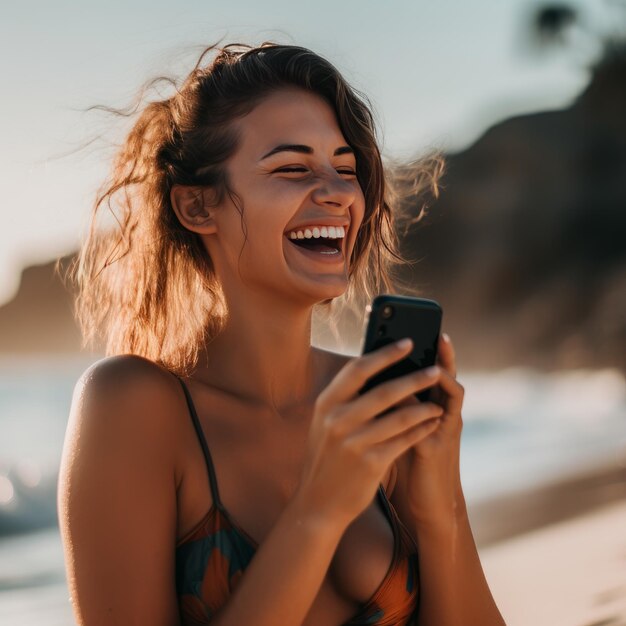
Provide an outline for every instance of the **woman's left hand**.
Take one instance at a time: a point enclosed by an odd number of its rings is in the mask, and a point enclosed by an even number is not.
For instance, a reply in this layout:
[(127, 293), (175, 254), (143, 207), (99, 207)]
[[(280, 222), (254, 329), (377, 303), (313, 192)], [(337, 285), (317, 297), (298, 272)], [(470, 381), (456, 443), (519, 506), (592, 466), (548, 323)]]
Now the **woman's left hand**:
[[(456, 381), (456, 366), (455, 353), (450, 339), (440, 334), (436, 364), (438, 371), (435, 384), (431, 389), (430, 401), (439, 404), (444, 410), (440, 424), (431, 434), (418, 442), (407, 453), (408, 459), (406, 481), (407, 504), (417, 524), (443, 526), (452, 522), (465, 507), (460, 478), (460, 445), (462, 426), (461, 412), (464, 395), (464, 387)], [(409, 399), (409, 403), (419, 403), (418, 399), (413, 396)]]

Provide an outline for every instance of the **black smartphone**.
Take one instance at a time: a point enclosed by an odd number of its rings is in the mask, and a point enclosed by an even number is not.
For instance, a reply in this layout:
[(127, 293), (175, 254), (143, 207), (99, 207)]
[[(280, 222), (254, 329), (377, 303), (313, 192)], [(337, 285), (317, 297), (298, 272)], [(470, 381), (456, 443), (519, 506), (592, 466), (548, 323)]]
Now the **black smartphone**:
[[(442, 319), (442, 308), (436, 300), (387, 294), (376, 296), (368, 308), (369, 316), (361, 354), (368, 353), (408, 336), (413, 340), (413, 350), (404, 359), (395, 363), (368, 380), (359, 391), (360, 395), (383, 382), (435, 364)], [(431, 390), (427, 389), (415, 394), (417, 399), (424, 402), (429, 400)]]

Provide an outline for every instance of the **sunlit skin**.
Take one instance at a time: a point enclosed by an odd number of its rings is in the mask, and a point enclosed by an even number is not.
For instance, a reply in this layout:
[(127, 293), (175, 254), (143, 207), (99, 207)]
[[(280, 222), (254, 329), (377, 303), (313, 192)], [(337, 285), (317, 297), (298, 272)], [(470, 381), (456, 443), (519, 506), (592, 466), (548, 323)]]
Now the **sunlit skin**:
[[(398, 347), (351, 358), (311, 346), (311, 321), (315, 304), (343, 295), (348, 287), (349, 262), (364, 215), (365, 199), (357, 177), (355, 155), (342, 134), (332, 107), (317, 95), (291, 87), (271, 94), (235, 124), (240, 143), (226, 165), (230, 186), (243, 206), (243, 219), (229, 195), (216, 207), (214, 189), (175, 185), (171, 192), (172, 206), (183, 225), (200, 236), (222, 286), (228, 310), (226, 326), (207, 347), (191, 377), (195, 393), (205, 386), (204, 415), (214, 417), (214, 403), (227, 410), (225, 421), (243, 437), (229, 451), (228, 436), (213, 419), (212, 448), (232, 457), (256, 475), (244, 504), (225, 488), (245, 528), (254, 528), (260, 546), (218, 623), (260, 623), (344, 623), (376, 589), (389, 565), (391, 530), (372, 505), (380, 483), (387, 490), (395, 466), (395, 486), (389, 488), (390, 501), (418, 546), (420, 595), (419, 626), (500, 626), (504, 624), (487, 586), (471, 531), (460, 482), (459, 461), (463, 388), (456, 380), (455, 354), (450, 340), (440, 339), (438, 365), (429, 378), (400, 377), (358, 396), (361, 385), (391, 357), (403, 357)], [(204, 463), (190, 426), (184, 433), (180, 391), (170, 375), (133, 354), (102, 361), (76, 388), (59, 481), (59, 510), (75, 612), (81, 624), (179, 624), (174, 539), (184, 537), (205, 517), (208, 488)], [(294, 227), (333, 219), (349, 222), (341, 262), (326, 264), (299, 252), (285, 235)], [(414, 406), (416, 386), (435, 386), (435, 406)], [(388, 392), (399, 409), (383, 420), (372, 419), (377, 406), (390, 406)], [(442, 422), (422, 422), (436, 408)], [(389, 441), (402, 425), (404, 437)], [(404, 418), (410, 413), (410, 434)]]
[[(348, 286), (348, 262), (364, 212), (364, 196), (356, 176), (356, 161), (353, 153), (335, 154), (336, 150), (348, 147), (331, 106), (317, 95), (293, 88), (274, 92), (237, 123), (241, 144), (226, 165), (231, 185), (241, 200), (248, 237), (245, 247), (240, 215), (229, 197), (218, 207), (206, 207), (212, 200), (210, 190), (204, 190), (204, 207), (191, 187), (174, 186), (171, 195), (174, 210), (187, 228), (200, 234), (214, 264), (228, 304), (229, 314), (226, 328), (210, 345), (208, 363), (202, 363), (193, 376), (256, 406), (274, 406), (282, 415), (301, 403), (311, 402), (327, 381), (326, 357), (311, 346), (311, 317), (314, 304), (342, 295)], [(345, 263), (341, 264), (323, 264), (306, 258), (286, 240), (284, 233), (293, 226), (318, 220), (323, 224), (325, 217), (345, 218), (351, 222), (343, 246)], [(281, 144), (310, 146), (312, 154), (283, 150), (264, 159), (266, 154)], [(302, 168), (294, 172), (280, 172), (281, 168)]]
[[(243, 203), (248, 239), (238, 262), (244, 240), (239, 213), (228, 197), (221, 206), (210, 208), (211, 193), (205, 189), (204, 201), (196, 188), (174, 186), (171, 196), (173, 206), (183, 225), (201, 235), (223, 287), (229, 310), (227, 326), (208, 347), (209, 359), (195, 370), (193, 378), (258, 409), (273, 407), (273, 419), (288, 419), (304, 406), (310, 408), (348, 358), (311, 347), (311, 317), (314, 304), (342, 295), (348, 286), (348, 263), (364, 213), (364, 196), (356, 176), (355, 155), (342, 149), (348, 145), (339, 128), (332, 108), (320, 97), (297, 89), (284, 89), (269, 96), (237, 124), (242, 143), (227, 164), (231, 185)], [(444, 409), (436, 428), (396, 459), (397, 479), (390, 501), (419, 546), (421, 595), (420, 626), (504, 625), (487, 585), (470, 528), (459, 474), (459, 462), (464, 390), (456, 379), (456, 358), (451, 340), (441, 335), (436, 369), (429, 379), (435, 390), (433, 400)], [(344, 264), (323, 264), (301, 255), (287, 240), (284, 232), (304, 222), (324, 222), (324, 215), (349, 219), (350, 225), (343, 246)], [(262, 158), (280, 144), (310, 146), (310, 154), (285, 150)], [(417, 403), (411, 393), (397, 408)], [(298, 169), (286, 173), (283, 168)]]
[[(344, 150), (348, 145), (339, 128), (332, 108), (320, 96), (296, 89), (286, 89), (273, 93), (237, 124), (242, 143), (227, 164), (231, 184), (243, 204), (248, 236), (238, 269), (238, 259), (244, 240), (239, 214), (230, 199), (218, 207), (208, 207), (212, 196), (205, 194), (203, 206), (195, 188), (175, 187), (172, 193), (173, 205), (183, 224), (200, 235), (213, 260), (230, 308), (227, 328), (210, 344), (208, 364), (199, 366), (193, 377), (257, 407), (274, 407), (281, 419), (289, 415), (289, 410), (311, 405), (332, 374), (329, 360), (311, 346), (311, 313), (315, 303), (342, 295), (348, 284), (348, 261), (364, 211), (364, 197), (356, 175), (355, 155)], [(456, 364), (451, 340), (442, 336), (438, 348), (437, 373), (435, 377), (437, 403), (445, 408), (440, 428), (414, 446), (399, 462), (398, 490), (394, 498), (409, 527), (417, 520), (451, 520), (462, 503), (459, 467), (461, 420), (463, 389), (456, 379)], [(324, 216), (345, 217), (351, 221), (344, 244), (344, 264), (325, 265), (299, 254), (285, 238), (285, 232), (302, 222), (324, 221)], [(277, 145), (309, 145), (312, 154), (282, 150), (266, 157)], [(405, 406), (418, 402), (411, 396), (397, 406)]]

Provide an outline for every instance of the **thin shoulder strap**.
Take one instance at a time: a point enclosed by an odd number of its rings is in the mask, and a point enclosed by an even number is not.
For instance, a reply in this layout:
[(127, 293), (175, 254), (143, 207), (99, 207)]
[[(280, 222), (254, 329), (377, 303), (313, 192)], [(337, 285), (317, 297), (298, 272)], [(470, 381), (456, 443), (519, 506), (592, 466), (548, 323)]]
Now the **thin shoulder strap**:
[(389, 514), (389, 517), (391, 517), (390, 512), (390, 508), (388, 502), (387, 496), (382, 483), (380, 483), (377, 491), (377, 495), (383, 506), (383, 509), (385, 513)]
[(224, 509), (219, 494), (216, 476), (210, 452), (201, 426), (197, 414), (191, 395), (186, 385), (180, 376), (176, 376), (180, 382), (185, 394), (191, 418), (201, 446), (205, 459), (208, 472), (211, 491), (214, 505), (224, 512)]

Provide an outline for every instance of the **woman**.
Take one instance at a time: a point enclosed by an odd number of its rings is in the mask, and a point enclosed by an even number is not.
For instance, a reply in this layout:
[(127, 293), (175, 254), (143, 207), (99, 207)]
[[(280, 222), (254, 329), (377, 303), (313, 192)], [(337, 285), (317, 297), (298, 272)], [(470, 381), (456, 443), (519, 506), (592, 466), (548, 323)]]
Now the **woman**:
[[(301, 47), (266, 44), (255, 48), (235, 44), (223, 47), (208, 68), (199, 63), (172, 97), (146, 105), (117, 156), (111, 180), (95, 206), (122, 193), (121, 237), (93, 228), (81, 251), (76, 274), (80, 290), (76, 308), (87, 341), (104, 328), (108, 356), (87, 369), (76, 386), (64, 448), (59, 487), (59, 514), (72, 602), (78, 623), (93, 626), (120, 624), (307, 625), (367, 624), (436, 626), (504, 624), (484, 578), (468, 522), (459, 476), (462, 388), (456, 379), (452, 343), (442, 340), (437, 370), (391, 381), (359, 396), (364, 380), (407, 354), (409, 347), (389, 346), (365, 356), (352, 358), (311, 346), (311, 318), (316, 305), (327, 311), (340, 299), (349, 304), (390, 289), (389, 266), (398, 258), (391, 207), (369, 109), (328, 61)], [(437, 385), (440, 403), (417, 403), (412, 393)], [(374, 416), (395, 405), (397, 410), (376, 421)]]

